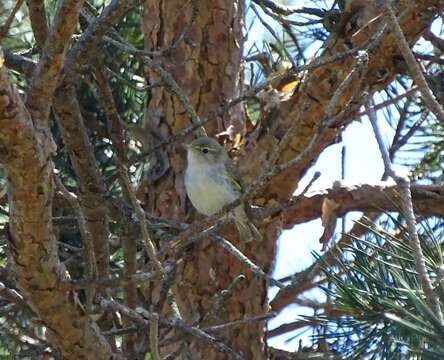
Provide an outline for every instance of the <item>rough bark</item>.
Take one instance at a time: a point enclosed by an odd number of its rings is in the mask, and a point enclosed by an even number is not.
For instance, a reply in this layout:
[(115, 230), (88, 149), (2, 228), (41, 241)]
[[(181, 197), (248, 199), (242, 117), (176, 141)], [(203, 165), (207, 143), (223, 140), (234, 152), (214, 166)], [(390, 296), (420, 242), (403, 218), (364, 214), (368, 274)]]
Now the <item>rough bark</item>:
[[(193, 16), (191, 6), (183, 6), (183, 1), (155, 1), (147, 0), (144, 4), (144, 15), (143, 26), (146, 50), (159, 50), (167, 48), (180, 36), (182, 29), (189, 27), (183, 41), (166, 56), (158, 61), (170, 72), (183, 91), (189, 98), (199, 116), (203, 117), (226, 101), (235, 98), (240, 94), (242, 37), (243, 1), (206, 1), (195, 2), (198, 6), (196, 17), (192, 24), (188, 26)], [(267, 309), (265, 281), (257, 278), (230, 254), (213, 244), (204, 242), (193, 247), (185, 258), (184, 264), (178, 269), (174, 289), (184, 320), (190, 323), (199, 322), (203, 325), (211, 325), (220, 322), (238, 320), (248, 316), (263, 314)], [(169, 153), (170, 167), (168, 177), (162, 178), (146, 196), (147, 208), (161, 217), (183, 219), (191, 206), (186, 202), (181, 173), (184, 167), (183, 156), (177, 147)], [(157, 128), (163, 140), (191, 124), (176, 98), (164, 89), (151, 92), (147, 111), (151, 113), (161, 112), (160, 122)], [(263, 322), (254, 322), (217, 335), (224, 341), (249, 359), (262, 359), (266, 357), (263, 339)], [(231, 125), (241, 131), (244, 125), (244, 116), (242, 107), (238, 106), (206, 126), (208, 134), (213, 136)], [(203, 322), (208, 313), (212, 297), (228, 287), (236, 276), (243, 274), (247, 277), (217, 312), (217, 318), (211, 321)], [(226, 355), (217, 352), (198, 340), (189, 338), (191, 355), (196, 358), (215, 359), (226, 359)], [(244, 252), (266, 270), (271, 265), (255, 255), (253, 249), (241, 247)], [(264, 242), (253, 247), (264, 247), (272, 254), (274, 241)], [(154, 75), (148, 68), (146, 75), (149, 83), (157, 81)], [(226, 235), (236, 243), (236, 239), (232, 231)]]
[[(66, 0), (61, 3), (43, 50), (42, 58), (34, 70), (34, 78), (28, 93), (26, 109), (7, 78), (5, 68), (0, 67), (0, 158), (7, 171), (11, 214), (10, 233), (11, 260), (18, 286), (48, 329), (50, 340), (59, 346), (65, 358), (82, 359), (94, 354), (96, 358), (109, 359), (113, 353), (96, 326), (73, 302), (73, 297), (62, 284), (63, 270), (59, 262), (52, 229), (52, 166), (49, 159), (51, 147), (47, 124), (49, 111), (68, 43), (75, 26), (82, 1)], [(143, 26), (146, 50), (170, 49), (154, 59), (171, 74), (200, 116), (204, 117), (225, 102), (238, 96), (241, 89), (241, 73), (243, 1), (209, 0), (184, 2), (180, 0), (144, 0)], [(184, 322), (205, 326), (257, 316), (267, 312), (267, 283), (256, 277), (235, 258), (217, 245), (205, 241), (190, 248), (176, 272), (173, 288)], [(260, 174), (276, 145), (298, 117), (300, 122), (290, 142), (279, 157), (279, 163), (291, 160), (305, 148), (314, 135), (334, 92), (348, 74), (355, 61), (351, 56), (310, 71), (293, 97), (273, 112), (270, 126), (263, 124), (256, 141), (249, 142), (237, 162), (250, 179)], [(160, 177), (151, 173), (138, 193), (148, 212), (163, 218), (185, 220), (195, 218), (187, 201), (182, 181), (183, 155), (177, 147), (157, 152), (157, 165), (162, 169)], [(261, 206), (274, 207), (291, 197), (299, 180), (322, 151), (336, 140), (358, 110), (361, 91), (354, 80), (340, 95), (333, 109), (334, 115), (344, 108), (354, 92), (357, 96), (350, 107), (350, 112), (333, 125), (323, 130), (319, 140), (306, 159), (273, 179), (254, 201)], [(60, 107), (72, 117), (66, 125), (66, 132), (81, 130), (71, 148), (79, 173), (84, 172), (82, 185), (94, 215), (91, 226), (98, 220), (101, 229), (106, 229), (106, 212), (95, 212), (103, 194), (94, 160), (89, 151), (84, 128), (75, 129), (75, 121), (81, 121), (74, 96), (69, 99), (62, 97)], [(224, 230), (224, 236), (231, 240), (251, 259), (266, 271), (271, 269), (277, 239), (283, 220), (287, 226), (296, 219), (319, 215), (319, 207), (324, 195), (310, 199), (311, 213), (304, 206), (303, 201), (262, 225), (263, 242), (239, 244), (231, 226)], [(149, 90), (145, 117), (148, 121), (152, 145), (165, 140), (190, 124), (188, 117), (177, 98), (164, 87), (155, 87)], [(371, 36), (378, 21), (369, 26), (363, 26), (375, 17), (375, 9), (364, 4), (353, 13), (352, 29), (345, 27), (346, 17), (342, 19), (339, 27), (326, 43), (321, 58), (337, 54), (361, 44)], [(363, 82), (374, 92), (391, 81), (396, 73), (399, 53), (395, 37), (385, 34), (377, 48), (370, 54), (367, 72)], [(233, 328), (217, 336), (249, 359), (266, 359), (263, 322), (259, 321)], [(109, 27), (138, 1), (127, 1), (125, 8), (117, 6), (118, 1), (112, 1), (106, 14), (82, 36), (65, 64), (67, 71), (88, 58), (82, 57), (92, 44), (96, 44)], [(401, 0), (398, 5), (403, 11), (401, 25), (408, 41), (413, 43), (438, 12), (439, 1), (428, 0), (414, 3)], [(232, 125), (239, 131), (244, 130), (244, 114), (240, 105), (206, 125), (208, 133), (212, 136)], [(191, 336), (188, 340), (192, 358), (217, 359), (227, 357)], [(230, 297), (215, 311), (211, 307), (215, 296), (230, 286), (240, 274), (246, 276), (235, 288)], [(352, 208), (358, 191), (343, 194), (328, 192), (327, 197), (335, 197)], [(149, 84), (157, 83), (157, 75), (148, 68), (145, 75)], [(30, 72), (31, 64), (26, 64), (26, 71)], [(95, 198), (96, 187), (101, 196)], [(104, 246), (105, 233), (100, 234)], [(183, 36), (176, 46), (170, 47)], [(127, 305), (134, 306), (132, 299)]]
[[(196, 19), (184, 41), (159, 61), (172, 75), (202, 117), (228, 99), (232, 99), (239, 91), (238, 82), (240, 50), (236, 44), (242, 45), (239, 27), (241, 17), (232, 13), (235, 3), (221, 1), (211, 2), (200, 2)], [(263, 131), (257, 141), (247, 144), (245, 154), (239, 161), (240, 166), (250, 179), (260, 174), (275, 147), (299, 114), (300, 122), (289, 144), (284, 148), (278, 162), (283, 163), (294, 158), (304, 149), (315, 134), (326, 107), (335, 91), (348, 74), (356, 60), (351, 56), (310, 71), (304, 79), (304, 83), (290, 101), (282, 104), (273, 114), (272, 124)], [(255, 315), (267, 311), (266, 296), (266, 284), (255, 278), (239, 263), (228, 254), (211, 244), (197, 244), (189, 253), (176, 279), (179, 303), (186, 321), (198, 322), (205, 317), (212, 296), (229, 285), (239, 273), (247, 275), (244, 286), (230, 298), (219, 312), (220, 321), (235, 320), (248, 315)], [(323, 130), (317, 143), (304, 161), (278, 175), (261, 192), (255, 203), (271, 208), (290, 198), (297, 186), (299, 180), (323, 150), (338, 139), (342, 131), (358, 111), (363, 89), (358, 89), (356, 78), (339, 96), (333, 110), (335, 116), (349, 101), (354, 92), (357, 96), (351, 105), (349, 113), (332, 126)], [(145, 46), (147, 50), (157, 50), (166, 48), (173, 43), (189, 20), (191, 9), (176, 1), (164, 2), (145, 0), (143, 28), (145, 35)], [(188, 208), (180, 176), (184, 166), (178, 150), (174, 149), (169, 152), (170, 167), (166, 177), (151, 187), (147, 186), (140, 194), (145, 199), (147, 209), (167, 218), (184, 218)], [(362, 82), (368, 85), (371, 92), (381, 88), (394, 78), (397, 71), (396, 63), (399, 53), (395, 39), (389, 34), (384, 34), (377, 48), (370, 54), (367, 72)], [(160, 111), (161, 115), (154, 124), (158, 128), (163, 140), (189, 124), (186, 115), (175, 98), (166, 89), (152, 91), (148, 108), (151, 112)], [(404, 10), (401, 25), (408, 40), (413, 43), (432, 21), (439, 5), (438, 1), (417, 2), (413, 5), (407, 1), (401, 1), (398, 8)], [(231, 331), (226, 338), (228, 344), (243, 352), (246, 358), (262, 359), (266, 357), (263, 346), (263, 323), (256, 323)], [(262, 230), (265, 234), (263, 243), (239, 247), (254, 261), (268, 271), (271, 267), (281, 219), (276, 217)], [(341, 53), (362, 44), (374, 34), (375, 28), (371, 26), (333, 33), (327, 42), (321, 58)], [(352, 24), (365, 24), (374, 18), (376, 9), (358, 10), (353, 16), (359, 19)], [(192, 353), (198, 358), (217, 358), (221, 356), (206, 350), (197, 343), (192, 343)], [(208, 133), (213, 136), (217, 130), (223, 130), (220, 125), (228, 122), (226, 118), (207, 126)], [(148, 70), (146, 76), (149, 83), (155, 83), (155, 75)], [(231, 114), (233, 118), (244, 116), (240, 111)]]
[[(59, 5), (54, 17), (54, 22), (50, 30), (49, 35), (42, 52), (42, 57), (35, 70), (31, 85), (27, 93), (26, 105), (35, 123), (41, 125), (43, 130), (48, 121), (51, 102), (54, 93), (65, 56), (65, 52), (78, 21), (78, 16), (84, 0), (64, 0)], [(48, 143), (51, 137), (48, 133)]]
[(97, 354), (97, 358), (108, 359), (112, 357), (111, 349), (100, 333), (97, 327), (74, 301), (74, 295), (63, 287), (64, 271), (59, 259), (52, 224), (52, 195), (53, 191), (52, 174), (53, 167), (50, 158), (51, 149), (47, 147), (42, 135), (34, 126), (29, 114), (16, 90), (9, 79), (1, 57), (0, 62), (0, 159), (7, 172), (8, 184), (8, 195), (10, 207), (9, 238), (10, 259), (17, 285), (35, 313), (39, 316), (46, 326), (48, 339), (59, 347), (64, 357), (68, 359), (87, 359), (92, 353)]

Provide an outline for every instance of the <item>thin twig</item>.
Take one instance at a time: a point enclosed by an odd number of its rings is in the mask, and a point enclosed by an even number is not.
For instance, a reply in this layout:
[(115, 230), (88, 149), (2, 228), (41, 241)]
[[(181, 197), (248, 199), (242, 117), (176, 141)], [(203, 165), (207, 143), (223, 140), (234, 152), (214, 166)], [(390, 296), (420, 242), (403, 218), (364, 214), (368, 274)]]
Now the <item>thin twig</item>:
[(22, 5), (24, 1), (25, 0), (18, 0), (15, 5), (10, 14), (4, 23), (0, 28), (0, 40), (2, 40), (7, 34), (8, 33), (16, 14)]
[(421, 246), (420, 240), (417, 233), (416, 226), (416, 221), (413, 206), (409, 179), (396, 173), (393, 169), (389, 155), (384, 145), (380, 131), (376, 119), (376, 113), (372, 105), (371, 98), (366, 102), (366, 109), (369, 116), (384, 164), (385, 172), (395, 180), (399, 188), (402, 211), (406, 219), (408, 234), (410, 240), (415, 262), (415, 267), (425, 295), (429, 304), (438, 318), (443, 322), (443, 317), (440, 306), (439, 298), (434, 291), (425, 263), (425, 261)]
[(258, 276), (266, 279), (270, 284), (278, 287), (279, 288), (283, 288), (286, 286), (279, 281), (275, 279), (263, 271), (260, 267), (255, 264), (229, 241), (219, 236), (215, 236), (211, 238), (214, 242), (225, 249), (233, 255), (251, 270), (254, 274)]
[(253, 322), (262, 321), (267, 320), (276, 316), (276, 313), (272, 312), (270, 313), (264, 314), (246, 318), (239, 320), (224, 323), (219, 325), (215, 325), (207, 327), (202, 328), (204, 331), (209, 332), (215, 332), (223, 330), (227, 330), (225, 329), (244, 325)]
[(73, 209), (76, 216), (83, 245), (83, 256), (86, 267), (86, 278), (94, 281), (88, 281), (85, 285), (87, 296), (87, 309), (91, 311), (95, 289), (94, 280), (97, 276), (97, 266), (93, 240), (91, 237), (91, 233), (87, 230), (86, 220), (83, 213), (80, 205), (77, 196), (67, 190), (58, 176), (54, 176), (54, 180), (57, 188), (67, 200)]
[(421, 114), (421, 115), (417, 121), (410, 127), (406, 133), (395, 142), (392, 145), (389, 150), (389, 156), (392, 160), (396, 151), (397, 151), (408, 142), (408, 141), (415, 133), (420, 127), (427, 118), (430, 112), (426, 111)]
[(268, 22), (264, 20), (256, 8), (252, 3), (250, 6), (262, 24), (274, 38), (278, 44), (283, 50), (284, 51), (287, 58), (292, 64), (293, 66), (297, 65), (294, 60), (292, 55), (289, 52), (286, 46), (285, 46), (277, 35), (273, 28)]
[[(132, 189), (125, 164), (126, 158), (126, 149), (123, 144), (123, 140), (120, 127), (121, 121), (116, 105), (113, 98), (111, 88), (107, 79), (103, 71), (103, 62), (101, 65), (95, 68), (95, 73), (101, 94), (101, 99), (105, 110), (110, 137), (116, 150), (115, 160), (118, 168), (119, 180), (122, 190), (125, 199), (133, 205), (141, 228), (143, 243), (148, 256), (153, 263), (156, 270), (162, 272), (162, 266), (157, 256), (155, 248), (148, 230), (150, 227), (147, 220), (147, 215), (137, 199)], [(171, 310), (178, 318), (182, 318), (172, 290), (168, 287), (165, 291), (171, 298)], [(173, 280), (174, 276), (174, 269), (162, 274), (162, 292), (166, 284)], [(131, 262), (136, 262), (136, 246), (133, 242), (124, 248), (133, 253)]]
[(213, 322), (219, 319), (220, 310), (227, 301), (227, 300), (233, 296), (233, 294), (237, 289), (240, 283), (245, 280), (245, 277), (242, 273), (234, 278), (227, 288), (224, 289), (215, 294), (210, 300), (207, 312), (204, 317), (202, 322), (204, 323)]
[[(144, 246), (149, 258), (153, 264), (154, 268), (158, 271), (162, 271), (162, 266), (160, 262), (157, 257), (156, 250), (149, 234), (144, 210), (137, 199), (131, 187), (127, 173), (126, 168), (120, 161), (117, 161), (120, 176), (128, 194), (130, 198), (133, 207), (134, 207), (141, 229), (142, 237)], [(152, 353), (158, 351), (158, 346), (157, 348), (158, 341), (157, 337), (153, 338), (150, 334), (150, 344), (156, 347), (151, 349)], [(158, 317), (154, 316), (149, 321), (155, 323), (150, 325), (150, 328), (157, 328)], [(158, 357), (154, 360), (160, 360), (160, 354)]]
[[(412, 95), (418, 91), (418, 87), (415, 85), (410, 88), (403, 93), (396, 96), (392, 98), (375, 105), (374, 108), (376, 110), (380, 110), (387, 107), (387, 106), (398, 103), (401, 100), (411, 95)], [(367, 114), (365, 110), (356, 115), (356, 117), (359, 117)]]
[(404, 58), (414, 81), (418, 86), (420, 92), (426, 105), (441, 123), (444, 124), (444, 112), (442, 107), (435, 98), (429, 86), (428, 85), (420, 66), (416, 60), (402, 31), (392, 7), (387, 0), (379, 0), (387, 10), (387, 19), (397, 39), (398, 46)]
[(229, 211), (233, 210), (236, 207), (241, 204), (240, 198), (238, 199), (223, 208), (222, 210), (197, 222), (192, 223), (186, 230), (181, 232), (177, 238), (170, 244), (168, 251), (174, 250), (178, 253), (182, 252), (186, 248), (190, 245), (198, 241), (208, 238), (213, 234), (217, 232), (221, 227), (230, 222), (230, 220), (227, 215)]
[[(97, 64), (94, 68), (94, 72), (98, 86), (99, 93), (98, 97), (104, 110), (106, 117), (107, 129), (108, 135), (112, 142), (115, 156), (119, 163), (124, 163), (126, 159), (126, 148), (123, 139), (122, 129), (119, 114), (113, 96), (112, 90), (104, 70), (103, 58), (98, 57)], [(130, 233), (130, 222), (123, 220), (123, 229), (121, 239), (123, 253), (124, 267), (123, 271), (126, 277), (130, 277), (137, 272), (137, 245)], [(135, 282), (125, 282), (123, 285), (124, 304), (130, 308), (136, 308), (137, 304), (137, 290)], [(123, 337), (123, 348), (130, 354), (134, 354), (135, 350), (135, 338), (134, 334), (129, 334)], [(124, 200), (131, 203), (131, 197), (127, 189), (121, 175), (119, 178)], [(127, 325), (126, 317), (123, 321), (123, 326)]]
[[(368, 61), (368, 52), (362, 51), (357, 54), (356, 61), (351, 70), (344, 79), (339, 85), (334, 92), (331, 98), (325, 107), (324, 114), (325, 118), (332, 118), (333, 116), (334, 110), (339, 98), (343, 93), (346, 88), (350, 85), (352, 81), (355, 77), (356, 72), (361, 72), (361, 77), (363, 72), (365, 73), (367, 69)], [(358, 93), (360, 89), (358, 87), (357, 91)]]
[(267, 7), (273, 11), (277, 13), (282, 15), (287, 16), (297, 13), (302, 14), (312, 15), (320, 17), (324, 17), (326, 11), (318, 8), (312, 8), (297, 6), (286, 6), (275, 2), (271, 0), (253, 0), (256, 4)]
[(108, 38), (108, 42), (121, 49), (132, 54), (140, 56), (144, 63), (154, 71), (164, 84), (167, 90), (176, 96), (186, 112), (189, 116), (193, 124), (198, 126), (200, 136), (207, 135), (200, 119), (187, 96), (183, 92), (177, 83), (169, 73), (163, 69), (163, 67), (149, 56), (148, 56), (146, 51), (139, 50), (130, 44), (120, 42), (110, 38)]
[(322, 130), (336, 123), (338, 119), (342, 117), (348, 107), (347, 106), (335, 116), (332, 116), (333, 109), (338, 97), (351, 82), (356, 75), (356, 73), (359, 73), (359, 89), (353, 93), (349, 103), (354, 99), (356, 93), (358, 93), (362, 84), (362, 80), (367, 69), (368, 54), (362, 51), (358, 53), (356, 62), (351, 71), (342, 82), (327, 105), (324, 118), (319, 123), (318, 128), (308, 144), (300, 154), (287, 162), (275, 165), (270, 169), (266, 169), (249, 187), (246, 191), (246, 193), (249, 200), (255, 195), (257, 190), (261, 188), (268, 180), (289, 168), (294, 167), (305, 160), (311, 153), (318, 142), (318, 140), (322, 135)]
[[(159, 318), (159, 323), (165, 326), (173, 327), (185, 333), (198, 338), (209, 343), (218, 350), (223, 353), (224, 353), (237, 360), (243, 360), (244, 358), (242, 355), (229, 347), (221, 341), (208, 334), (204, 331), (198, 328), (189, 325), (177, 318), (167, 319)], [(100, 306), (105, 309), (110, 309), (128, 317), (138, 324), (147, 329), (149, 325), (147, 320), (151, 320), (154, 314), (142, 309), (138, 312), (122, 305), (116, 301), (100, 298)]]
[(444, 58), (440, 56), (432, 55), (428, 54), (424, 54), (416, 52), (414, 54), (415, 58), (432, 62), (437, 64), (444, 65)]
[[(209, 122), (214, 120), (219, 116), (223, 114), (231, 108), (248, 99), (257, 95), (260, 91), (265, 89), (272, 83), (277, 82), (292, 75), (305, 71), (313, 70), (320, 67), (339, 61), (349, 56), (355, 55), (360, 51), (375, 47), (379, 42), (385, 30), (382, 30), (363, 44), (355, 48), (327, 57), (323, 56), (315, 59), (309, 63), (292, 68), (282, 74), (278, 74), (253, 87), (238, 97), (229, 101), (208, 113), (206, 117), (202, 119), (200, 123), (194, 124), (184, 129), (172, 136), (167, 140), (162, 142), (155, 146), (148, 152), (142, 154), (128, 164), (131, 165), (150, 155), (157, 150), (170, 145), (179, 141), (183, 141), (186, 137)], [(145, 52), (115, 41), (112, 42), (116, 47), (140, 57), (146, 56), (150, 56), (149, 52)]]
[(431, 42), (433, 46), (442, 52), (444, 52), (444, 39), (438, 37), (429, 29), (426, 30), (423, 35), (424, 39)]
[[(136, 6), (141, 3), (141, 0), (127, 0), (123, 1), (119, 0), (112, 0), (102, 11), (94, 22), (92, 22), (74, 45), (68, 52), (64, 66), (65, 69), (72, 70), (76, 69), (75, 64), (80, 65), (87, 63), (100, 47), (97, 46), (107, 32), (115, 25), (120, 22), (123, 17), (132, 9)], [(71, 75), (75, 75), (75, 72), (71, 71)]]
[(161, 357), (159, 351), (159, 337), (158, 333), (159, 315), (156, 313), (152, 313), (152, 316), (150, 320), (149, 332), (150, 352), (151, 356), (153, 360), (161, 360)]
[(334, 264), (344, 248), (350, 244), (354, 238), (365, 233), (365, 229), (362, 225), (355, 223), (352, 229), (324, 253), (320, 256), (307, 268), (299, 272), (278, 280), (282, 282), (290, 282), (282, 291), (281, 289), (271, 303), (272, 310), (279, 311), (289, 304), (294, 302), (297, 295), (303, 293), (319, 286), (328, 281), (328, 277), (321, 278), (317, 281), (313, 280), (322, 273), (322, 269), (326, 266)]
[(162, 271), (162, 266), (160, 262), (157, 257), (157, 252), (155, 247), (151, 239), (152, 238), (148, 230), (148, 226), (146, 218), (145, 213), (131, 186), (126, 167), (120, 160), (121, 159), (116, 159), (119, 175), (124, 190), (128, 197), (136, 213), (137, 218), (140, 226), (142, 237), (143, 242), (146, 252), (154, 267), (158, 271)]
[(115, 288), (124, 286), (127, 284), (139, 284), (146, 283), (155, 279), (160, 278), (172, 270), (171, 266), (167, 266), (162, 269), (162, 271), (142, 272), (129, 275), (123, 275), (112, 278), (85, 279), (81, 280), (65, 281), (63, 283), (67, 290), (78, 290), (86, 288), (92, 284), (98, 288)]

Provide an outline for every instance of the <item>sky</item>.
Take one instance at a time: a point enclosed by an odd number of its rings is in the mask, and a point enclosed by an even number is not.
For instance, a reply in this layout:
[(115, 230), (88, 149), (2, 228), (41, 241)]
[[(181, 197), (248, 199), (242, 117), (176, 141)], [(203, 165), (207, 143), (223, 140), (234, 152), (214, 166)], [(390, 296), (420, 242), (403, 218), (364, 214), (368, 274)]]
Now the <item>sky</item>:
[[(331, 187), (333, 182), (341, 179), (341, 150), (344, 145), (346, 150), (345, 163), (345, 183), (366, 183), (379, 181), (384, 171), (383, 164), (370, 122), (366, 116), (348, 126), (342, 135), (342, 141), (325, 149), (316, 162), (300, 182), (298, 189), (303, 189), (308, 183), (316, 171), (321, 171), (321, 176), (312, 186), (312, 190)], [(323, 231), (320, 218), (294, 227), (293, 229), (284, 231), (279, 240), (273, 277), (277, 279), (293, 274), (306, 268), (313, 262), (313, 252), (321, 253), (319, 239)], [(293, 351), (298, 350), (300, 340), (303, 345), (310, 345), (309, 332), (301, 334), (297, 331), (270, 339), (268, 343), (273, 347)], [(291, 322), (300, 319), (300, 315), (313, 315), (312, 310), (297, 305), (287, 307), (275, 318), (269, 321), (269, 328), (273, 329), (283, 323)], [(263, 41), (266, 31), (259, 21), (255, 20), (250, 32), (251, 36), (246, 40), (245, 49), (249, 48), (255, 41)], [(378, 111), (377, 119), (385, 144), (390, 144), (394, 131), (383, 118), (383, 111)], [(348, 213), (345, 226), (346, 230), (350, 229), (354, 221), (360, 217), (361, 213)], [(308, 56), (316, 56), (323, 43), (315, 42), (309, 46)], [(306, 294), (321, 301), (324, 295), (319, 289)], [(277, 292), (277, 288), (271, 288), (269, 292), (270, 301)], [(289, 5), (303, 5), (305, 1), (291, 1)], [(434, 30), (441, 29), (442, 24), (439, 20), (434, 26)], [(248, 27), (253, 19), (250, 13), (246, 22)], [(382, 97), (374, 96), (377, 103), (383, 101)], [(397, 170), (407, 170), (400, 165), (395, 165)], [(337, 232), (339, 235), (341, 226), (339, 221)], [(293, 336), (297, 336), (291, 341), (285, 341)], [(264, 15), (264, 19), (269, 19)]]

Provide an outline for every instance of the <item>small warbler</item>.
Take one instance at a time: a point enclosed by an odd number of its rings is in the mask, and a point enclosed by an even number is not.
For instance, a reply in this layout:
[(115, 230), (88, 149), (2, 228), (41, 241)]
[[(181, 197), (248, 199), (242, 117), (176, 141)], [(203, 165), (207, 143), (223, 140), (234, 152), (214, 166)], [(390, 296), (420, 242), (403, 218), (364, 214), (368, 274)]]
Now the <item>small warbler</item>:
[[(191, 202), (198, 212), (207, 216), (211, 216), (219, 211), (225, 206), (235, 201), (242, 195), (243, 191), (240, 178), (234, 165), (223, 147), (214, 139), (207, 137), (200, 137), (192, 142), (184, 145), (187, 151), (187, 166), (185, 174), (185, 185), (188, 196)], [(246, 214), (244, 204), (241, 204), (232, 211), (232, 215), (241, 240), (247, 242), (256, 239), (261, 240), (261, 235), (255, 226), (251, 222)]]

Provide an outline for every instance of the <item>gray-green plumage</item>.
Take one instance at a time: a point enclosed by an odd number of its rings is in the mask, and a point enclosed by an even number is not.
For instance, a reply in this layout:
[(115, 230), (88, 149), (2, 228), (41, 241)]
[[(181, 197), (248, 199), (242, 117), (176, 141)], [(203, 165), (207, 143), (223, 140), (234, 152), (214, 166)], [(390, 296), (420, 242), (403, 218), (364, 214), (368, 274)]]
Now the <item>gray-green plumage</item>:
[[(185, 174), (185, 186), (189, 197), (194, 207), (201, 213), (208, 216), (212, 215), (237, 199), (242, 195), (243, 189), (242, 182), (235, 167), (222, 146), (214, 139), (207, 137), (201, 137), (186, 145), (187, 151), (187, 166)], [(254, 239), (260, 239), (261, 235), (254, 225), (249, 221), (243, 204), (234, 209), (232, 213), (236, 227), (242, 241), (250, 241)]]

